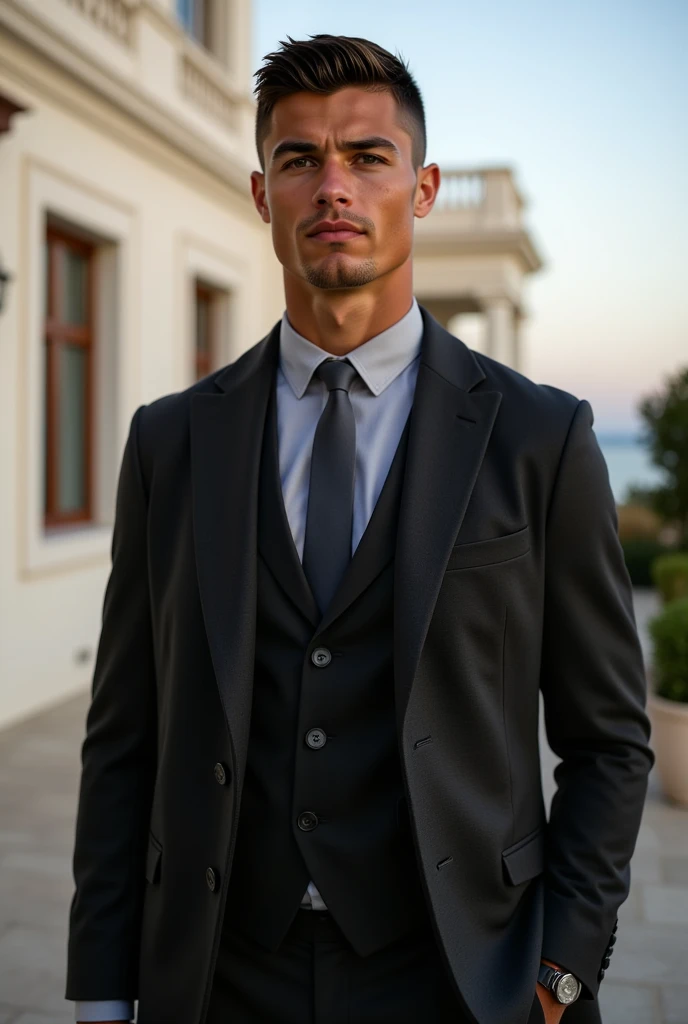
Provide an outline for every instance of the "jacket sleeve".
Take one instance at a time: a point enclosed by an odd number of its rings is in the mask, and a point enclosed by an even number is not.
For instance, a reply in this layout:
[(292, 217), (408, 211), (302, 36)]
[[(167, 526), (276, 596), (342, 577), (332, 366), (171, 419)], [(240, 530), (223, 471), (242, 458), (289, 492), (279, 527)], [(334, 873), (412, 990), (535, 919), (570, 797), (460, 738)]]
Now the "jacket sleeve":
[(111, 553), (112, 565), (104, 596), (101, 630), (92, 684), (92, 695), (81, 754), (82, 764), (73, 863), (75, 890), (70, 909), (66, 998), (73, 1000), (118, 1000), (130, 1002), (136, 998), (140, 924), (145, 880), (144, 864), (156, 763), (156, 689), (147, 566), (147, 499), (137, 452), (141, 406), (132, 417), (119, 475)]
[(589, 403), (579, 402), (564, 445), (550, 502), (546, 530), (544, 617), (541, 681), (549, 746), (561, 760), (555, 771), (557, 790), (552, 804), (547, 834), (544, 929), (542, 955), (577, 975), (584, 987), (583, 996), (591, 997), (598, 991), (600, 967), (615, 924), (618, 907), (628, 896), (630, 881), (629, 863), (636, 842), (653, 756), (648, 746), (649, 724), (644, 710), (646, 689), (643, 660), (635, 625), (631, 588), (617, 531), (617, 516), (606, 465), (592, 430), (593, 416)]

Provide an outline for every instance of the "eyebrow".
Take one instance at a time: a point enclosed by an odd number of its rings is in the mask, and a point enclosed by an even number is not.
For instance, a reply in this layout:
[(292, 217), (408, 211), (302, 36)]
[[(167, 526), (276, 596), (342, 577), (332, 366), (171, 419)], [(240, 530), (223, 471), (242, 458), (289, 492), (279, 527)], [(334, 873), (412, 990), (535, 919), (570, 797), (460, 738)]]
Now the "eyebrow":
[[(400, 156), (398, 148), (391, 140), (381, 136), (371, 136), (358, 140), (345, 140), (337, 145), (338, 151), (347, 151), (354, 150), (361, 151), (375, 149), (386, 149)], [(281, 156), (286, 153), (309, 154), (316, 152), (319, 148), (315, 143), (296, 139), (288, 139), (278, 144), (273, 152), (271, 159), (273, 163)]]

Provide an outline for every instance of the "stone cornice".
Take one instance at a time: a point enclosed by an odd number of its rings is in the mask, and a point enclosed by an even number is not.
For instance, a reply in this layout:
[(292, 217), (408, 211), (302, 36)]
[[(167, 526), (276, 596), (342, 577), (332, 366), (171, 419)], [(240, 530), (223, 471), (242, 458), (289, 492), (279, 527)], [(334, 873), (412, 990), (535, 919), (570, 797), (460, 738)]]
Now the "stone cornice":
[(449, 233), (433, 234), (430, 230), (415, 233), (414, 253), (423, 257), (442, 256), (481, 255), (513, 255), (518, 259), (524, 272), (531, 273), (542, 268), (543, 262), (528, 232), (524, 229), (508, 230), (486, 230), (476, 231), (460, 231)]
[[(28, 9), (14, 0), (4, 0), (0, 7), (0, 29), (14, 37), (67, 77), (83, 86), (163, 142), (208, 171), (224, 185), (246, 198), (250, 197), (249, 176), (251, 165), (242, 162), (213, 144), (186, 120), (180, 118), (113, 68), (100, 63), (87, 51), (54, 33)], [(19, 51), (12, 47), (3, 56), (4, 67), (21, 77), (32, 79), (31, 85), (41, 86), (40, 76), (36, 69), (27, 70)], [(92, 99), (85, 91), (80, 102), (78, 90), (71, 90), (69, 106), (88, 117)], [(169, 19), (154, 5), (144, 1), (146, 12), (153, 12), (167, 23)], [(194, 53), (191, 59), (198, 62), (198, 55)], [(243, 102), (251, 103), (247, 97)]]

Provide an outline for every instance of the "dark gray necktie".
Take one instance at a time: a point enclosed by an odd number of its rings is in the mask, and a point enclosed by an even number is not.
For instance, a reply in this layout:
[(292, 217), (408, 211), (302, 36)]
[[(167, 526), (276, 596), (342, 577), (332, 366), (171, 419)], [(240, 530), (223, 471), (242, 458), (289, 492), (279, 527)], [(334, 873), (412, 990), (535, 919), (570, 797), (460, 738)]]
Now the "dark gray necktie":
[(303, 557), (302, 561), (304, 572), (322, 614), (327, 609), (351, 558), (356, 444), (354, 415), (349, 396), (349, 390), (357, 372), (348, 361), (329, 359), (316, 368), (314, 375), (323, 380), (329, 392), (328, 400), (317, 425), (313, 444)]

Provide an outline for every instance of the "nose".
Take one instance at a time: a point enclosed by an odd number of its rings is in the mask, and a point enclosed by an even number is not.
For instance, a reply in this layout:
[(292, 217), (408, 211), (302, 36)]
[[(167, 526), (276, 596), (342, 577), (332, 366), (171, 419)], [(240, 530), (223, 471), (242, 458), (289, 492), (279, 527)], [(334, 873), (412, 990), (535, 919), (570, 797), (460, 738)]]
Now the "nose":
[(313, 198), (313, 202), (316, 207), (330, 207), (345, 208), (351, 205), (352, 197), (350, 186), (345, 170), (333, 162), (328, 162), (323, 168), (322, 174), (319, 179)]

